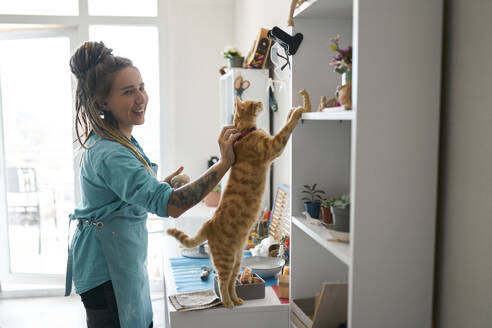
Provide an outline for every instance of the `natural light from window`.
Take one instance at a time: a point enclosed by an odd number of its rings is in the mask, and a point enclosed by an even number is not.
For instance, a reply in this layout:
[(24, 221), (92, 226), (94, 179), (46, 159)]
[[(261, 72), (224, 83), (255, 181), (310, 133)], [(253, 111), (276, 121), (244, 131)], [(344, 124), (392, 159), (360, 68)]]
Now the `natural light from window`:
[(107, 0), (103, 1), (99, 0), (89, 0), (89, 15), (108, 16), (157, 16), (157, 0), (141, 0), (137, 1), (133, 0)]
[(41, 1), (37, 0), (19, 0), (11, 1), (5, 0), (0, 2), (0, 14), (27, 15), (78, 15), (78, 0), (45, 0)]
[(10, 263), (12, 272), (31, 273), (61, 273), (65, 272), (68, 215), (73, 210), (74, 198), (74, 178), (72, 144), (72, 109), (70, 72), (68, 66), (70, 51), (69, 38), (65, 37), (10, 40), (0, 41), (0, 82), (6, 168)]

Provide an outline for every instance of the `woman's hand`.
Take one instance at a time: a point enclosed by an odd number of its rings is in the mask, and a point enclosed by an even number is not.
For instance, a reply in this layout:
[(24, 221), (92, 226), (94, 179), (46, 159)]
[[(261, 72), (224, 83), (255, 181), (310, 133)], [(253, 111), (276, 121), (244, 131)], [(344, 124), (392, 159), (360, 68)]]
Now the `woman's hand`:
[[(173, 173), (164, 179), (163, 182), (165, 182), (171, 185), (171, 179), (178, 175), (183, 171), (184, 167), (182, 166), (181, 166)], [(177, 188), (180, 186), (175, 186), (175, 188)]]
[(235, 161), (235, 157), (233, 148), (233, 144), (236, 138), (240, 137), (240, 131), (236, 129), (233, 125), (228, 125), (223, 127), (218, 140), (219, 145), (221, 154), (221, 160), (222, 164), (228, 168), (232, 166)]

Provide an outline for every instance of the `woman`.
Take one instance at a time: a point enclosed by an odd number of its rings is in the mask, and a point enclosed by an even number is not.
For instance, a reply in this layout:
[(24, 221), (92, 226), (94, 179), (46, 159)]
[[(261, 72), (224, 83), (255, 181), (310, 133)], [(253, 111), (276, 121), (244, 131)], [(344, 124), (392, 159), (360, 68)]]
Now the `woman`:
[(73, 237), (68, 257), (66, 295), (70, 295), (72, 280), (86, 310), (88, 327), (152, 327), (152, 311), (148, 278), (145, 263), (147, 255), (147, 237), (146, 220), (148, 211), (163, 217), (177, 217), (196, 204), (215, 187), (234, 161), (232, 143), (240, 134), (231, 126), (224, 127), (218, 139), (222, 159), (195, 181), (176, 189), (169, 187), (170, 179), (182, 171), (182, 167), (161, 182), (156, 179), (157, 165), (149, 161), (139, 144), (131, 135), (133, 127), (144, 123), (148, 99), (140, 73), (130, 60), (116, 56), (101, 42), (86, 42), (73, 55), (70, 62), (71, 71), (77, 77), (75, 129), (78, 141), (85, 150), (81, 163), (80, 178), (82, 199), (69, 219), (78, 221), (77, 228)]

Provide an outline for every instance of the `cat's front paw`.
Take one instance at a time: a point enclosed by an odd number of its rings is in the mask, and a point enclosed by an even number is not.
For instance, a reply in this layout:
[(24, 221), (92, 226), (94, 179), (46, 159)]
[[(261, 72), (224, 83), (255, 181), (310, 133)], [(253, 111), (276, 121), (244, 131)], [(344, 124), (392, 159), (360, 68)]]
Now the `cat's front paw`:
[(303, 107), (296, 107), (292, 115), (292, 120), (296, 120), (297, 122), (301, 117), (303, 112), (304, 113), (305, 111)]
[(232, 308), (234, 307), (234, 303), (230, 300), (226, 301), (224, 301), (222, 302), (224, 307), (228, 308)]
[(299, 120), (303, 112), (304, 108), (302, 107), (291, 108), (288, 114), (287, 119), (288, 122), (294, 120)]
[(299, 107), (297, 108), (296, 109), (296, 115), (302, 116), (301, 115), (303, 114), (301, 113), (310, 112), (307, 110), (303, 107)]
[(234, 298), (233, 301), (234, 305), (238, 306), (243, 304), (244, 303), (243, 299), (239, 298)]

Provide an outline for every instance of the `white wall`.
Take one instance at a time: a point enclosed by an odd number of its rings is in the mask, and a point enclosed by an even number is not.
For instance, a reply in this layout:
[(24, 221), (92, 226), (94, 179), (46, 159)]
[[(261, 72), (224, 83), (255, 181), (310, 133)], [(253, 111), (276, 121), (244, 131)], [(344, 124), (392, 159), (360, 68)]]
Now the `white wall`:
[[(165, 135), (169, 140), (169, 149), (165, 155), (170, 157), (167, 161), (171, 171), (183, 164), (185, 172), (195, 179), (207, 169), (207, 160), (214, 155), (219, 155), (217, 140), (221, 129), (219, 111), (219, 68), (225, 64), (225, 60), (220, 54), (225, 45), (234, 43), (236, 37), (235, 10), (235, 0), (168, 0), (166, 9), (169, 20), (168, 24), (169, 32), (168, 53), (170, 74), (169, 79), (169, 106), (168, 119), (175, 124), (169, 127)], [(171, 172), (162, 172), (162, 176), (166, 176)]]
[(490, 18), (492, 7), (492, 1), (468, 1), (450, 0), (445, 2), (444, 16), (445, 22), (444, 36), (443, 97), (441, 139), (439, 205), (437, 243), (436, 304), (436, 328), (455, 328), (462, 327), (487, 328), (492, 326), (492, 175), (490, 168), (492, 161), (492, 113), (491, 109), (492, 97), (492, 44), (490, 36), (492, 31), (492, 22)]
[[(261, 27), (270, 29), (274, 26), (278, 26), (284, 30), (286, 29), (290, 6), (290, 0), (236, 0), (236, 36), (237, 44), (245, 56), (249, 53), (259, 32)], [(290, 140), (289, 143), (281, 156), (274, 163), (274, 179), (273, 188), (274, 196), (278, 184), (290, 185)], [(278, 131), (284, 124), (290, 105), (290, 83), (287, 82), (282, 90), (274, 93), (280, 109), (274, 114), (274, 132)], [(284, 73), (284, 76), (273, 75), (273, 80), (288, 79)], [(269, 114), (264, 111), (264, 115)]]

